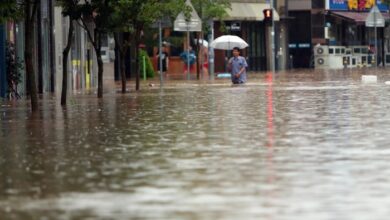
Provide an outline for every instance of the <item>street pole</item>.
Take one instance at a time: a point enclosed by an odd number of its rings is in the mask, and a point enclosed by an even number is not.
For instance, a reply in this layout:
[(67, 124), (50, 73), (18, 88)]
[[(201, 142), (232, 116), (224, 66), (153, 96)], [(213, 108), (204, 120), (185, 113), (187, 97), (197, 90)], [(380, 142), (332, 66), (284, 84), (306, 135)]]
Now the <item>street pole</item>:
[[(214, 80), (214, 61), (214, 50), (213, 48), (209, 46), (208, 52), (209, 52), (209, 59), (208, 64), (209, 62), (209, 68), (210, 80)], [(209, 45), (212, 44), (211, 43), (214, 39), (214, 23), (212, 17), (209, 21), (210, 28), (211, 32), (209, 35)]]
[(187, 41), (188, 45), (187, 46), (187, 79), (190, 80), (190, 35), (188, 30), (187, 32), (187, 39), (188, 37)]
[(272, 73), (276, 72), (275, 71), (275, 38), (274, 40), (275, 34), (275, 30), (274, 13), (274, 8), (273, 10), (274, 5), (274, 1), (272, 0), (270, 0), (270, 8), (272, 11), (272, 12), (271, 33), (271, 66)]
[(160, 19), (158, 23), (159, 23), (159, 59), (160, 75), (160, 87), (164, 86), (163, 85), (163, 77), (162, 60), (162, 20)]
[[(375, 60), (375, 67), (379, 66), (378, 65), (378, 52), (377, 37), (377, 26), (376, 21), (377, 23), (376, 17), (376, 13), (374, 13), (374, 33), (375, 31), (374, 35), (375, 39), (374, 38), (375, 48), (375, 52), (374, 56)], [(376, 6), (376, 2), (375, 0), (374, 6)]]

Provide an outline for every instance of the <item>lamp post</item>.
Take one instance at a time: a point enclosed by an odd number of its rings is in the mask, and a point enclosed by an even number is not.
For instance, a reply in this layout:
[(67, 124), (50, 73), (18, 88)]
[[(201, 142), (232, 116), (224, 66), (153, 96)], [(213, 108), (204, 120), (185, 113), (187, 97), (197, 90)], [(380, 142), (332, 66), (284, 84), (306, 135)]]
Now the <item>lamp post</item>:
[(374, 27), (374, 38), (375, 49), (374, 53), (375, 65), (377, 66), (378, 61), (377, 60), (378, 53), (377, 31), (377, 27), (384, 27), (385, 25), (385, 21), (381, 13), (376, 4), (374, 4), (374, 5), (370, 11), (366, 19), (365, 24), (366, 27)]
[[(208, 49), (209, 56), (208, 57), (209, 70), (210, 80), (214, 80), (214, 74), (215, 70), (214, 59), (215, 53), (214, 55), (214, 50), (213, 48), (209, 46)], [(210, 32), (208, 38), (209, 45), (211, 44), (214, 39), (214, 23), (213, 18), (210, 18), (209, 20)], [(213, 2), (213, 0), (209, 0), (210, 4), (214, 3)]]
[[(374, 36), (375, 52), (374, 56), (375, 60), (375, 67), (379, 66), (378, 65), (378, 55), (377, 50), (378, 52), (377, 37), (377, 26), (376, 22), (377, 16), (376, 18), (376, 13), (374, 13), (374, 33), (375, 31)], [(376, 1), (375, 0), (374, 7), (378, 7), (376, 5)]]
[[(210, 80), (214, 80), (214, 74), (215, 70), (214, 61), (214, 50), (213, 48), (209, 46), (208, 51), (209, 55), (209, 62), (208, 60), (209, 66), (209, 70)], [(210, 30), (209, 37), (209, 45), (212, 44), (211, 43), (214, 39), (214, 23), (212, 17), (209, 21)]]
[(164, 86), (163, 85), (163, 77), (162, 60), (162, 19), (160, 18), (158, 22), (159, 34), (159, 59), (160, 75), (160, 87)]
[(275, 39), (275, 25), (273, 12), (274, 2), (273, 0), (270, 0), (270, 9), (272, 10), (271, 30), (271, 68), (273, 74), (275, 71)]

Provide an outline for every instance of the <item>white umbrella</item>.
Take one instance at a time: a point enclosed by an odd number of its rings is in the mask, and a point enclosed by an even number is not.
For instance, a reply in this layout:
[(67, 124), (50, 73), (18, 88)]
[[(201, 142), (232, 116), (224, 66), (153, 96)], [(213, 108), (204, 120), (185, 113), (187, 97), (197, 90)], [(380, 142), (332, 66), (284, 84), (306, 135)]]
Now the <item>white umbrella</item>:
[(237, 47), (241, 49), (248, 47), (248, 45), (244, 40), (237, 36), (231, 35), (224, 35), (215, 39), (210, 45), (210, 47), (217, 49), (227, 50), (231, 50), (236, 47)]
[(196, 45), (199, 41), (199, 44), (205, 47), (208, 47), (209, 44), (206, 40), (202, 39), (194, 39)]

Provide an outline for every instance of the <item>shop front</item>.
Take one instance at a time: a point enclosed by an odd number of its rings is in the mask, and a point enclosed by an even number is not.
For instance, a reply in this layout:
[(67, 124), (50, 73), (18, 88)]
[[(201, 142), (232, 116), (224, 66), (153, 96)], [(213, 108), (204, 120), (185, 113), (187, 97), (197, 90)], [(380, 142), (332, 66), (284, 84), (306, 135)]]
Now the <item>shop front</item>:
[[(221, 24), (217, 21), (215, 27), (215, 38), (224, 34), (236, 35), (242, 38), (249, 44), (248, 48), (243, 49), (241, 55), (247, 59), (249, 71), (262, 71), (270, 69), (271, 51), (271, 27), (265, 23), (264, 20), (263, 10), (271, 8), (270, 7), (269, 3), (263, 2), (249, 2), (235, 1), (231, 3), (231, 8), (227, 10), (227, 15), (224, 19), (225, 28), (226, 28), (225, 32), (221, 32)], [(229, 56), (231, 56), (230, 51), (215, 50), (215, 72), (226, 72), (226, 61)], [(277, 52), (279, 56), (279, 60), (285, 60), (287, 48), (280, 42), (286, 40), (283, 34), (283, 38), (276, 38)], [(280, 35), (280, 18), (278, 13), (275, 9), (273, 13), (275, 24), (279, 26), (276, 27), (276, 32)]]
[[(385, 20), (389, 20), (388, 7), (380, 0), (374, 1), (376, 0), (327, 0), (325, 22), (325, 37), (329, 46), (343, 46), (348, 47), (365, 46), (371, 49), (371, 52), (377, 52), (377, 63), (380, 65), (385, 65), (384, 58), (389, 52), (389, 36), (385, 34), (389, 27), (380, 27), (376, 28), (372, 27), (366, 27), (366, 20), (372, 7), (376, 4), (380, 11), (382, 16)], [(374, 48), (376, 44), (378, 48)]]

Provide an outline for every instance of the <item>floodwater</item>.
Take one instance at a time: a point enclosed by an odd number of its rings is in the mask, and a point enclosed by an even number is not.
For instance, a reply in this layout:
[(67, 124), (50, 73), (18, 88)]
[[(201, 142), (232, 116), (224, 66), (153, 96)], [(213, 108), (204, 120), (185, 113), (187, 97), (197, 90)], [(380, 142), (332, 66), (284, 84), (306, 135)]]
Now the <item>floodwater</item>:
[[(107, 93), (102, 100), (97, 100), (94, 94), (77, 94), (70, 97), (68, 107), (62, 110), (56, 97), (46, 96), (40, 102), (41, 110), (38, 114), (30, 115), (27, 101), (11, 102), (0, 102), (0, 220), (99, 219), (214, 219), (311, 220), (388, 220), (390, 215), (390, 85), (385, 84), (390, 78), (385, 69), (357, 69), (345, 71), (325, 71), (303, 70), (272, 75), (263, 73), (250, 76), (250, 81), (244, 86), (232, 86), (227, 78), (212, 81), (168, 81), (161, 90), (158, 85), (148, 88), (146, 83), (141, 92), (125, 94)], [(366, 84), (361, 82), (361, 74), (374, 74), (378, 76), (378, 83)]]

